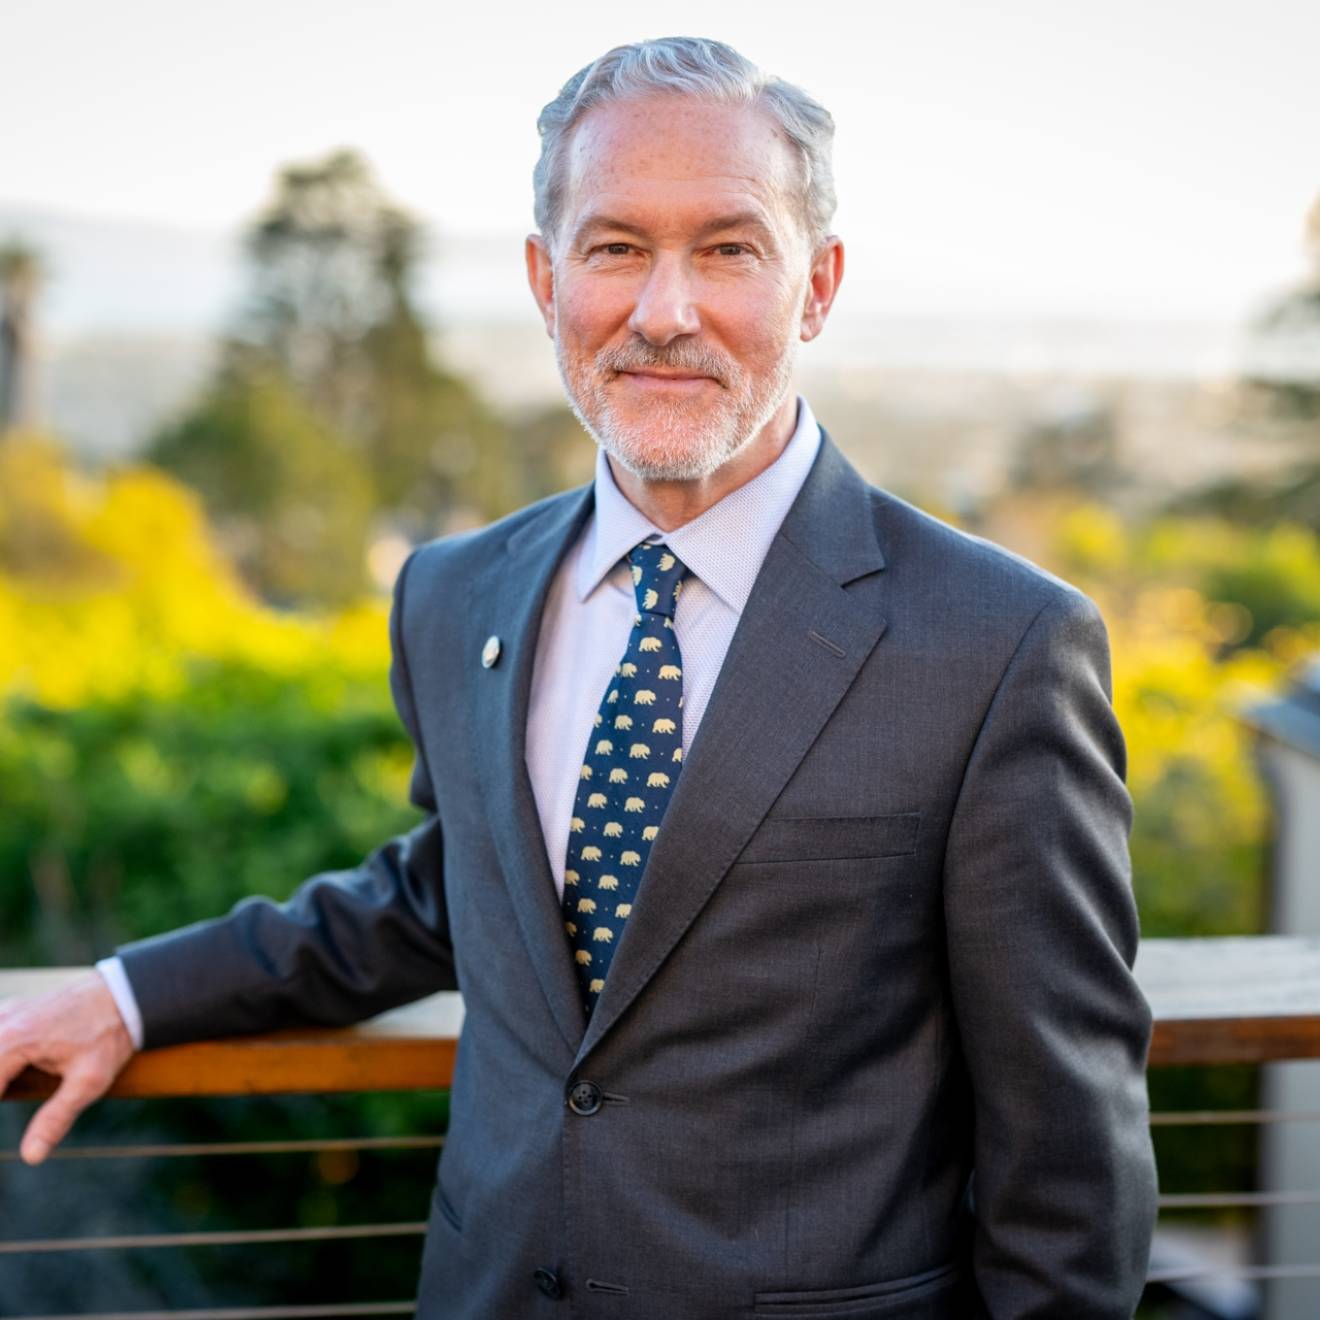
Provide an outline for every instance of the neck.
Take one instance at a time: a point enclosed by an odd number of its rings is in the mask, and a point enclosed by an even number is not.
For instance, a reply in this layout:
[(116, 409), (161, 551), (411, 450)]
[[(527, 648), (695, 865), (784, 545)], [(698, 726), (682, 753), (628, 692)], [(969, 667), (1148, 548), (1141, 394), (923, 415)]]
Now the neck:
[(692, 521), (729, 494), (761, 473), (780, 456), (794, 433), (796, 425), (796, 397), (791, 393), (757, 436), (714, 472), (700, 478), (670, 481), (646, 479), (626, 470), (611, 457), (607, 456), (614, 482), (625, 498), (657, 527), (666, 533)]

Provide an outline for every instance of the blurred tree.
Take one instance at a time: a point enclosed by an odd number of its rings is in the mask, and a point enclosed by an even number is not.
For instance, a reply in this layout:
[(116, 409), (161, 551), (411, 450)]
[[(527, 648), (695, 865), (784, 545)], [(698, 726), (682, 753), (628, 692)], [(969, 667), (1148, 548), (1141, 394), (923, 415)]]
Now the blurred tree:
[(277, 175), (274, 198), (252, 224), (245, 241), (251, 284), (249, 303), (234, 336), (279, 367), (312, 408), (345, 433), (360, 433), (365, 422), (368, 367), (363, 344), (369, 330), (388, 314), (388, 294), (382, 274), (386, 248), (412, 229), (411, 220), (387, 202), (362, 157), (343, 149), (318, 162), (284, 167)]
[(276, 369), (232, 356), (186, 418), (159, 435), (152, 449), (152, 459), (204, 493), (223, 544), (243, 575), (279, 604), (309, 599), (324, 604), (343, 604), (366, 589), (366, 549), (373, 499), (371, 477), (354, 447), (308, 407)]
[(236, 340), (280, 368), (312, 409), (356, 445), (371, 470), (381, 506), (420, 518), (464, 504), (486, 518), (508, 510), (521, 495), (505, 429), (468, 384), (435, 364), (414, 292), (425, 241), (419, 224), (385, 196), (365, 159), (342, 149), (317, 162), (287, 167), (279, 173), (274, 199), (252, 227), (246, 243), (252, 266), (252, 300), (236, 332)]
[(42, 263), (35, 249), (17, 239), (0, 246), (0, 436), (34, 423), (32, 378), (34, 305), (43, 272)]
[(1118, 449), (1118, 428), (1110, 401), (1089, 393), (1067, 389), (1051, 398), (1043, 411), (1023, 428), (1007, 483), (1018, 491), (1081, 491), (1091, 496), (1113, 493), (1123, 479)]
[(1320, 199), (1318, 195), (1303, 224), (1303, 244), (1310, 271), (1296, 286), (1269, 305), (1253, 326), (1245, 385), (1273, 411), (1285, 417), (1320, 420)]
[(466, 381), (436, 365), (415, 293), (424, 236), (417, 222), (388, 200), (364, 158), (344, 149), (320, 160), (286, 167), (277, 175), (274, 196), (246, 236), (251, 285), (248, 303), (226, 344), (217, 374), (190, 414), (156, 438), (150, 457), (199, 487), (252, 583), (272, 598), (336, 603), (366, 584), (362, 567), (373, 516), (415, 538), (500, 514), (540, 492), (527, 487), (508, 429)]
[(385, 295), (383, 315), (366, 331), (362, 347), (367, 370), (363, 437), (382, 503), (419, 534), (434, 510), (465, 511), (483, 520), (507, 512), (531, 494), (549, 493), (527, 485), (508, 430), (466, 381), (436, 365), (431, 355), (426, 326), (416, 309), (412, 292), (420, 249), (420, 233), (410, 221), (384, 225), (379, 252), (379, 279)]
[(1168, 503), (1165, 511), (1175, 515), (1208, 515), (1242, 525), (1264, 528), (1281, 522), (1299, 524), (1320, 535), (1320, 462), (1309, 457), (1282, 464), (1278, 472), (1267, 478), (1231, 478), (1218, 480)]
[(556, 403), (528, 410), (512, 420), (516, 449), (521, 458), (524, 481), (534, 498), (590, 481), (593, 477), (597, 446), (584, 443), (584, 429), (566, 404)]
[[(138, 690), (162, 698), (187, 688), (189, 664), (231, 661), (285, 675), (298, 668), (323, 685), (335, 671), (383, 676), (389, 653), (383, 600), (330, 615), (308, 615), (264, 607), (243, 585), (219, 546), (194, 491), (154, 467), (134, 466), (93, 474), (81, 473), (52, 442), (21, 435), (0, 448), (0, 700), (22, 694), (50, 709), (69, 710)], [(271, 406), (272, 426), (284, 426), (278, 408)]]
[(71, 581), (86, 583), (93, 580), (103, 587), (115, 584), (117, 575), (112, 564), (85, 536), (75, 513), (83, 482), (67, 463), (65, 453), (56, 441), (34, 432), (11, 431), (0, 453), (0, 573), (37, 582), (44, 591), (58, 593)]
[(1208, 514), (1263, 528), (1281, 521), (1297, 523), (1320, 535), (1320, 200), (1318, 196), (1303, 224), (1303, 243), (1310, 271), (1298, 284), (1269, 305), (1250, 327), (1246, 363), (1236, 390), (1240, 427), (1251, 436), (1273, 436), (1289, 445), (1290, 455), (1267, 476), (1218, 479), (1169, 503), (1170, 514)]

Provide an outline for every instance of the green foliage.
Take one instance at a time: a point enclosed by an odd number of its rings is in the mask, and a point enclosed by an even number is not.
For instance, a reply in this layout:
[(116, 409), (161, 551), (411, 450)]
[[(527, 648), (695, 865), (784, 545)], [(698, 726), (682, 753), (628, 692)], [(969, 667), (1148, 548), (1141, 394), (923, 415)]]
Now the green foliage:
[(17, 965), (85, 961), (114, 943), (216, 915), (247, 894), (286, 895), (305, 875), (355, 864), (377, 843), (412, 824), (416, 815), (405, 805), (410, 752), (380, 677), (370, 682), (343, 683), (329, 693), (300, 677), (280, 677), (233, 662), (195, 668), (188, 688), (169, 700), (138, 693), (60, 713), (26, 702), (12, 703), (0, 730), (0, 874), (0, 958)]
[[(434, 1182), (437, 1149), (80, 1161), (72, 1160), (37, 1169), (8, 1165), (0, 1182), (0, 1214), (11, 1236), (42, 1238), (98, 1232), (199, 1232), (425, 1221)], [(4, 1314), (81, 1314), (93, 1301), (98, 1311), (125, 1313), (223, 1306), (328, 1305), (404, 1300), (414, 1296), (422, 1241), (416, 1234), (363, 1240), (37, 1255), (7, 1258), (0, 1268)], [(370, 1096), (344, 1095), (100, 1102), (79, 1119), (74, 1140), (89, 1145), (216, 1143), (443, 1134), (448, 1122), (447, 1094), (420, 1093)], [(0, 1146), (12, 1150), (32, 1105), (0, 1104)]]
[(592, 481), (596, 454), (594, 445), (584, 443), (583, 427), (565, 404), (555, 404), (533, 410), (514, 420), (515, 445), (520, 458), (528, 500)]
[(1237, 525), (1219, 518), (1164, 518), (1155, 520), (1134, 537), (1127, 566), (1128, 575), (1146, 580), (1183, 583), (1211, 601), (1232, 607), (1236, 614), (1225, 640), (1231, 646), (1259, 646), (1276, 629), (1300, 629), (1320, 620), (1320, 539), (1306, 527), (1281, 523), (1261, 528)]
[(186, 416), (155, 440), (152, 459), (197, 487), (220, 522), (246, 578), (272, 600), (339, 604), (363, 588), (366, 543), (373, 521), (397, 527), (419, 539), (449, 521), (467, 523), (494, 518), (544, 490), (528, 489), (510, 430), (465, 380), (437, 365), (414, 291), (424, 239), (419, 224), (389, 200), (360, 155), (340, 150), (321, 160), (281, 170), (273, 199), (248, 233), (249, 301), (222, 356), (221, 369)]
[[(364, 447), (369, 456), (379, 503), (410, 527), (424, 532), (437, 510), (463, 510), (483, 521), (495, 519), (531, 496), (547, 493), (556, 487), (528, 490), (512, 435), (468, 383), (433, 363), (424, 325), (413, 306), (405, 284), (392, 285), (390, 314), (367, 333), (362, 346), (369, 367), (370, 408)], [(399, 272), (390, 278), (401, 281), (408, 272)]]
[(1254, 445), (1266, 437), (1284, 441), (1291, 453), (1279, 459), (1268, 472), (1238, 472), (1219, 476), (1181, 496), (1170, 505), (1170, 513), (1212, 516), (1264, 530), (1282, 523), (1298, 524), (1320, 537), (1320, 196), (1309, 210), (1304, 229), (1304, 244), (1309, 254), (1310, 273), (1267, 305), (1249, 327), (1244, 368), (1233, 395), (1241, 444)]
[(273, 197), (244, 236), (250, 276), (249, 302), (237, 328), (239, 341), (260, 351), (321, 414), (345, 431), (354, 430), (364, 367), (360, 348), (367, 334), (390, 313), (391, 281), (405, 288), (417, 245), (416, 224), (384, 196), (365, 159), (350, 150), (339, 150), (318, 161), (286, 166), (277, 173)]
[(342, 605), (366, 590), (365, 555), (373, 501), (371, 477), (354, 447), (309, 408), (273, 369), (232, 361), (185, 418), (159, 436), (150, 450), (152, 460), (204, 493), (219, 529), (243, 575), (276, 601), (312, 600)]
[(1211, 520), (1160, 518), (1133, 529), (1104, 509), (1084, 503), (1062, 515), (1056, 525), (1052, 567), (1088, 590), (1101, 604), (1111, 633), (1115, 705), (1129, 747), (1128, 782), (1136, 805), (1131, 850), (1143, 933), (1149, 936), (1210, 935), (1254, 932), (1263, 922), (1267, 814), (1263, 788), (1255, 771), (1250, 734), (1241, 719), (1242, 704), (1282, 681), (1289, 661), (1320, 640), (1306, 629), (1316, 617), (1307, 600), (1320, 600), (1320, 543), (1300, 528), (1254, 532)]
[(1204, 592), (1210, 599), (1240, 605), (1250, 619), (1250, 628), (1241, 640), (1247, 645), (1258, 644), (1275, 629), (1300, 627), (1320, 620), (1320, 545), (1313, 534), (1296, 526), (1277, 526), (1252, 537), (1238, 538), (1242, 554), (1229, 554), (1208, 569), (1204, 578)]
[(1011, 482), (1017, 489), (1050, 490), (1079, 488), (1096, 492), (1114, 487), (1121, 476), (1118, 448), (1118, 428), (1110, 407), (1087, 400), (1074, 401), (1024, 426), (1020, 435), (1010, 475)]
[[(1315, 274), (1278, 298), (1254, 323), (1251, 350), (1254, 367), (1243, 384), (1266, 415), (1292, 422), (1320, 419), (1320, 221), (1312, 238)], [(1320, 218), (1320, 199), (1313, 214)]]
[[(89, 478), (69, 465), (57, 446), (33, 436), (0, 445), (0, 802), (0, 956), (6, 965), (85, 964), (122, 941), (219, 914), (250, 893), (284, 897), (308, 874), (350, 866), (417, 818), (405, 800), (411, 753), (387, 693), (385, 610), (376, 603), (330, 617), (280, 614), (245, 594), (218, 553), (194, 498), (162, 473), (138, 467)], [(34, 1238), (100, 1231), (108, 1219), (121, 1231), (201, 1230), (423, 1219), (434, 1174), (435, 1150), (328, 1158), (313, 1155), (116, 1161), (108, 1184), (104, 1164), (72, 1160), (38, 1170), (6, 1165), (0, 1184), (0, 1221)], [(420, 1240), (405, 1236), (367, 1244), (92, 1253), (9, 1259), (0, 1272), (0, 1309), (8, 1314), (116, 1310), (407, 1298), (415, 1284)], [(80, 1119), (75, 1139), (91, 1145), (439, 1133), (447, 1120), (446, 1096), (380, 1096), (100, 1103)], [(0, 1145), (11, 1150), (32, 1106), (0, 1104)]]
[[(1254, 1170), (1260, 1131), (1256, 1124), (1153, 1126), (1152, 1133), (1162, 1193), (1175, 1194), (1246, 1189), (1254, 1185)], [(1150, 1070), (1149, 1087), (1152, 1111), (1182, 1113), (1215, 1110), (1251, 1110), (1260, 1104), (1258, 1068), (1241, 1065), (1213, 1067), (1166, 1067)], [(1231, 1220), (1242, 1212), (1230, 1209), (1219, 1212), (1218, 1219)], [(1205, 1223), (1204, 1212), (1190, 1217), (1195, 1222)]]
[[(1299, 525), (1314, 535), (1320, 535), (1320, 458), (1305, 457), (1291, 462), (1265, 478), (1225, 478), (1190, 493), (1172, 504), (1169, 512), (1193, 517), (1205, 516), (1242, 527), (1265, 529), (1284, 523)], [(1320, 410), (1318, 406), (1312, 424), (1320, 441)]]

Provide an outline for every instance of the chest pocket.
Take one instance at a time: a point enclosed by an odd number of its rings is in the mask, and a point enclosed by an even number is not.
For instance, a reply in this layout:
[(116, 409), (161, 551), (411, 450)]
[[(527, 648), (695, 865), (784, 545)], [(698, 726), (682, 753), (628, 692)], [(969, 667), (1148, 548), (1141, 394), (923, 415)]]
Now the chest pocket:
[(759, 863), (846, 860), (910, 855), (914, 853), (921, 819), (920, 811), (878, 816), (826, 817), (766, 817), (738, 859), (738, 863)]

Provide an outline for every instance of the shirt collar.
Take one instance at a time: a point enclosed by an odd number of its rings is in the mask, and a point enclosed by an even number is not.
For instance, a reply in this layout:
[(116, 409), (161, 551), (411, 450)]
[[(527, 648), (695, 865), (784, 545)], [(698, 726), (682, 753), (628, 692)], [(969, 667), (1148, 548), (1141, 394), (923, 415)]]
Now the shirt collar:
[(796, 428), (785, 448), (772, 464), (690, 522), (665, 534), (655, 527), (618, 489), (603, 450), (597, 450), (594, 513), (587, 527), (583, 551), (578, 560), (576, 586), (579, 601), (584, 601), (637, 543), (651, 536), (664, 541), (679, 559), (735, 612), (741, 614), (769, 547), (813, 463), (820, 444), (820, 429), (806, 401), (799, 395)]

